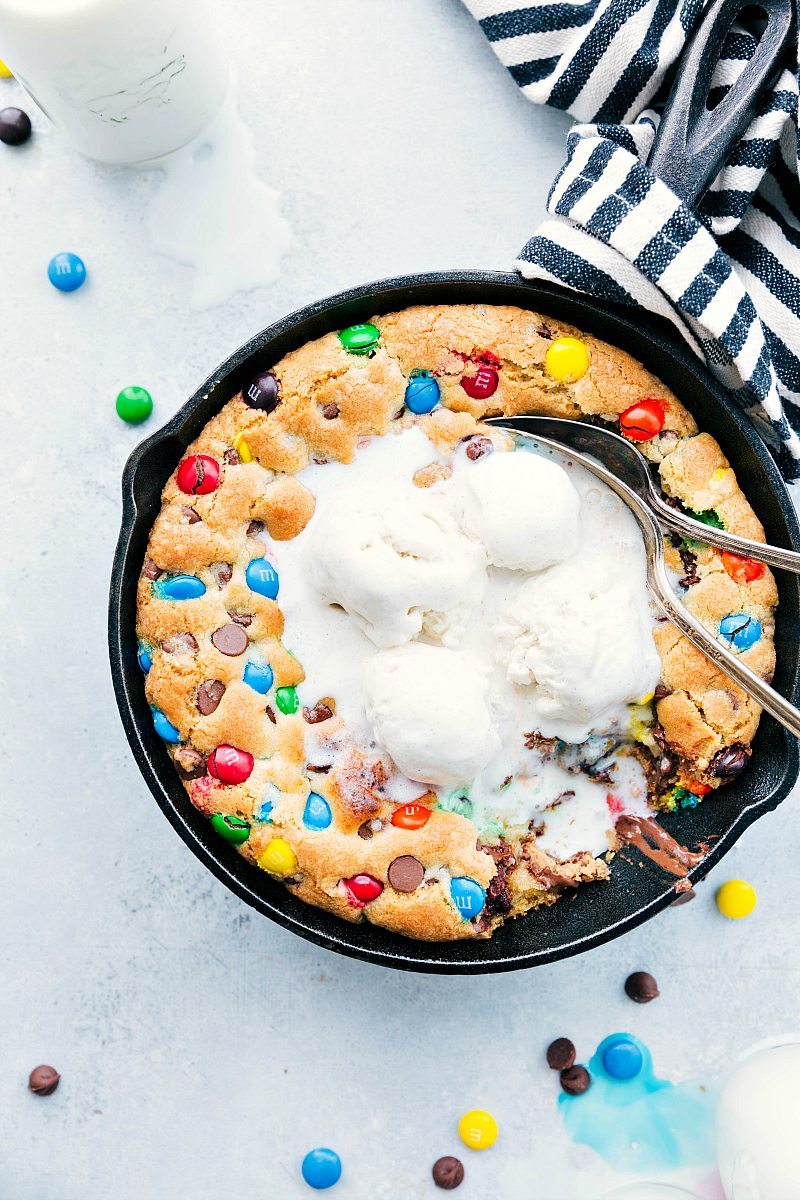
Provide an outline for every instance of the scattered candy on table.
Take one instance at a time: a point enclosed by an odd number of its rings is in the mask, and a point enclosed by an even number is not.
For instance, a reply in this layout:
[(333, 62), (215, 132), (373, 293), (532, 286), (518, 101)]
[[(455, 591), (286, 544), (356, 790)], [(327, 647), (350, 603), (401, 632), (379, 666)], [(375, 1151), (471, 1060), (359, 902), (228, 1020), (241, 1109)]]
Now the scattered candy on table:
[(176, 473), (176, 484), (181, 491), (193, 495), (206, 495), (212, 493), (218, 486), (220, 479), (220, 469), (219, 464), (213, 457), (206, 455), (191, 455), (181, 462)]
[(32, 128), (30, 119), (24, 111), (15, 107), (7, 107), (0, 110), (0, 141), (10, 146), (16, 146), (21, 145), (28, 141), (31, 136)]
[(585, 1093), (591, 1085), (591, 1077), (587, 1069), (582, 1065), (576, 1064), (560, 1072), (560, 1083), (563, 1091), (569, 1095), (576, 1096)]
[(574, 383), (581, 379), (588, 370), (590, 362), (589, 350), (585, 343), (575, 337), (565, 336), (554, 340), (548, 348), (545, 358), (545, 370), (549, 377), (558, 383)]
[(251, 590), (270, 599), (275, 599), (279, 591), (279, 576), (274, 567), (265, 557), (251, 560), (246, 569), (245, 576), (247, 584)]
[(624, 1035), (620, 1035), (608, 1042), (603, 1050), (602, 1061), (604, 1069), (611, 1078), (619, 1080), (627, 1080), (635, 1078), (641, 1071), (644, 1063), (643, 1054), (636, 1042)]
[(482, 1150), (491, 1147), (497, 1139), (498, 1133), (498, 1126), (493, 1116), (485, 1110), (470, 1110), (461, 1117), (458, 1123), (458, 1133), (463, 1143), (471, 1149), (476, 1150)]
[(41, 1064), (33, 1069), (30, 1073), (28, 1083), (29, 1090), (38, 1096), (49, 1096), (57, 1089), (61, 1076), (52, 1066)]
[(210, 754), (208, 761), (208, 770), (212, 777), (227, 785), (233, 785), (245, 782), (252, 773), (254, 765), (253, 756), (247, 752), (226, 744), (221, 744)]
[(280, 385), (273, 372), (265, 372), (256, 375), (242, 391), (243, 400), (248, 407), (270, 413), (277, 407), (280, 399)]
[(122, 389), (118, 394), (116, 400), (116, 412), (121, 419), (130, 424), (139, 424), (143, 422), (151, 415), (153, 407), (152, 397), (146, 389), (136, 386), (130, 386)]
[(444, 1190), (454, 1190), (463, 1182), (465, 1173), (463, 1165), (459, 1159), (453, 1156), (443, 1156), (434, 1163), (432, 1169), (432, 1175), (435, 1185)]
[(177, 744), (180, 740), (180, 734), (178, 729), (174, 726), (160, 709), (156, 708), (152, 708), (152, 716), (155, 729), (159, 736), (165, 741), (171, 744)]
[(338, 335), (341, 344), (348, 353), (356, 355), (371, 355), (377, 347), (380, 335), (379, 330), (374, 325), (367, 323), (353, 325), (340, 331)]
[(627, 439), (636, 442), (649, 440), (656, 436), (663, 428), (665, 420), (664, 408), (658, 400), (653, 398), (645, 398), (626, 409), (620, 416), (620, 430)]
[(296, 689), (293, 685), (276, 689), (275, 698), (278, 709), (285, 715), (291, 715), (297, 712), (299, 708), (299, 700)]
[(266, 662), (259, 660), (251, 660), (245, 667), (242, 680), (255, 691), (263, 695), (267, 694), (273, 686), (274, 676), (271, 666)]
[(451, 897), (463, 920), (470, 920), (481, 912), (485, 904), (486, 893), (482, 887), (474, 880), (468, 877), (455, 877), (451, 879), (450, 888)]
[(721, 620), (719, 628), (720, 634), (736, 650), (745, 651), (754, 645), (762, 637), (762, 628), (759, 619), (748, 614), (740, 612), (726, 616)]
[(547, 1064), (553, 1070), (561, 1071), (566, 1070), (574, 1065), (576, 1058), (576, 1048), (573, 1042), (564, 1036), (554, 1040), (547, 1048), (546, 1055)]
[(727, 573), (735, 582), (742, 583), (751, 582), (763, 577), (766, 569), (765, 565), (755, 560), (726, 551), (721, 554), (723, 565)]
[(211, 825), (215, 832), (226, 841), (237, 846), (248, 840), (250, 833), (250, 825), (244, 820), (234, 815), (224, 814), (214, 814), (211, 819)]
[(329, 803), (320, 795), (312, 791), (307, 799), (303, 814), (303, 823), (307, 828), (317, 831), (328, 828), (332, 820), (332, 813)]
[(81, 287), (85, 281), (87, 272), (83, 260), (75, 254), (70, 252), (63, 252), (55, 255), (49, 262), (47, 271), (50, 282), (60, 291), (67, 293), (74, 291)]
[(0, 60), (0, 77), (7, 78), (12, 78), (12, 72), (6, 63)]
[(412, 374), (405, 391), (405, 405), (413, 414), (420, 415), (431, 412), (439, 402), (440, 396), (439, 384), (429, 371), (421, 371), (416, 374)]
[(644, 971), (637, 971), (628, 976), (625, 981), (624, 988), (626, 995), (636, 1003), (648, 1003), (657, 998), (660, 994), (657, 982), (652, 975)]
[(469, 397), (481, 400), (490, 398), (495, 392), (499, 384), (499, 376), (496, 367), (487, 363), (481, 363), (475, 375), (463, 375), (460, 381), (461, 386)]
[(751, 914), (756, 906), (757, 902), (757, 896), (754, 888), (748, 882), (738, 879), (732, 879), (721, 885), (716, 894), (716, 903), (721, 914), (730, 919), (740, 919)]
[(257, 859), (258, 866), (268, 873), (278, 877), (284, 877), (292, 875), (297, 868), (297, 860), (292, 848), (286, 840), (276, 837), (271, 840), (266, 848)]
[(164, 579), (160, 579), (153, 584), (153, 591), (162, 598), (176, 601), (200, 598), (205, 595), (206, 587), (200, 579), (194, 576), (181, 574)]
[(317, 1190), (323, 1190), (332, 1187), (339, 1181), (342, 1171), (341, 1160), (336, 1152), (328, 1148), (317, 1148), (308, 1152), (303, 1160), (301, 1170), (304, 1181), (311, 1187)]

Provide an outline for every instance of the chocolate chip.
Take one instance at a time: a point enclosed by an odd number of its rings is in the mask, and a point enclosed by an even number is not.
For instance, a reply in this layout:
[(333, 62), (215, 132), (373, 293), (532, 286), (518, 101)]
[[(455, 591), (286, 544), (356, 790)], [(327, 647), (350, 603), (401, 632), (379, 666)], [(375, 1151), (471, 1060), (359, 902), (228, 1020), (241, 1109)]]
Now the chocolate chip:
[(235, 657), (245, 652), (249, 644), (249, 639), (244, 629), (238, 623), (231, 623), (218, 628), (211, 636), (212, 642), (216, 649), (226, 656)]
[(670, 688), (660, 681), (656, 686), (654, 693), (654, 699), (658, 701), (672, 694)]
[(274, 710), (271, 705), (267, 704), (265, 710), (266, 714), (273, 725), (277, 725), (277, 719)]
[(246, 387), (242, 388), (242, 399), (247, 406), (270, 414), (277, 406), (280, 400), (280, 385), (273, 372), (265, 372), (255, 376)]
[(370, 821), (366, 821), (357, 829), (358, 836), (364, 840), (370, 840), (374, 836)]
[(231, 466), (240, 464), (241, 460), (238, 451), (234, 448), (227, 448), (223, 454), (223, 461), (225, 465)]
[(318, 774), (326, 774), (331, 770), (332, 764), (321, 765), (306, 763), (306, 769), (311, 772)]
[[(688, 889), (678, 892), (675, 900), (671, 903), (670, 907), (680, 906), (690, 902), (696, 897), (696, 892), (691, 885)], [(676, 886), (676, 891), (678, 891)]]
[(15, 107), (8, 107), (0, 110), (0, 141), (8, 145), (20, 145), (26, 142), (31, 136), (32, 128), (30, 119), (24, 111)]
[(195, 509), (189, 506), (181, 506), (180, 511), (183, 517), (189, 525), (192, 525), (201, 522), (202, 519)]
[(660, 995), (659, 989), (655, 978), (647, 972), (637, 971), (628, 976), (624, 985), (625, 994), (634, 1002), (642, 1004), (650, 1002)]
[(749, 751), (744, 745), (735, 744), (716, 753), (712, 758), (709, 765), (709, 773), (718, 778), (730, 778), (739, 774), (747, 764), (749, 756)]
[(34, 1093), (41, 1096), (51, 1095), (58, 1087), (60, 1080), (60, 1074), (50, 1065), (39, 1065), (30, 1072), (28, 1084), (29, 1089)]
[(336, 419), (340, 414), (340, 408), (334, 403), (328, 403), (323, 407), (322, 412), (323, 417), (327, 420)]
[(591, 1085), (591, 1078), (586, 1068), (581, 1065), (574, 1065), (560, 1072), (560, 1081), (563, 1091), (570, 1095), (579, 1095), (585, 1093)]
[(475, 435), (468, 442), (466, 449), (466, 455), (471, 461), (475, 461), (486, 455), (492, 453), (494, 449), (493, 443), (488, 437)]
[(576, 1048), (570, 1039), (562, 1037), (553, 1041), (548, 1047), (546, 1053), (547, 1062), (549, 1067), (560, 1072), (573, 1067), (576, 1057)]
[(184, 744), (176, 747), (173, 757), (173, 761), (180, 776), (185, 779), (196, 779), (206, 774), (206, 757), (193, 747)]
[(252, 624), (253, 618), (252, 614), (235, 612), (229, 610), (228, 614), (233, 622), (237, 625), (243, 628), (247, 628)]
[(173, 635), (168, 639), (161, 643), (161, 647), (164, 652), (168, 654), (175, 654), (184, 651), (195, 653), (198, 649), (198, 644), (192, 633), (184, 632)]
[(313, 708), (304, 707), (303, 711), (303, 715), (306, 722), (312, 724), (320, 723), (332, 719), (333, 713), (329, 706), (320, 700)]
[(249, 522), (247, 527), (246, 534), (247, 537), (257, 537), (264, 531), (264, 522), (260, 520), (254, 519)]
[(154, 561), (149, 557), (145, 559), (142, 571), (143, 576), (150, 581), (157, 581), (164, 573), (161, 569), (157, 567)]
[(465, 1172), (463, 1165), (460, 1160), (453, 1156), (443, 1156), (436, 1161), (432, 1168), (432, 1175), (435, 1185), (444, 1190), (455, 1190), (463, 1181)]
[(220, 680), (205, 680), (198, 689), (196, 703), (201, 714), (205, 716), (209, 715), (216, 711), (226, 690), (225, 686)]
[(418, 859), (410, 855), (404, 855), (394, 859), (388, 869), (388, 879), (395, 891), (406, 893), (415, 891), (420, 885), (424, 878), (424, 867)]
[(232, 565), (228, 563), (220, 562), (212, 564), (209, 569), (217, 584), (220, 589), (226, 586), (230, 581), (232, 577)]

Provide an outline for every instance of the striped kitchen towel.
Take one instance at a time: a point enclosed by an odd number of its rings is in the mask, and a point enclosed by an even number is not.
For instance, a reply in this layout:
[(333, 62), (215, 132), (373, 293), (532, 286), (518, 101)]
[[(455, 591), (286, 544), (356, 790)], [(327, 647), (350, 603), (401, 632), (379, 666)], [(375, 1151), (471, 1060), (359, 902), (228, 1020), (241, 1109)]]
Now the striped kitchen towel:
[[(515, 8), (498, 0), (465, 0), (511, 77), (531, 100), (571, 112), (579, 121), (567, 138), (567, 156), (548, 197), (549, 216), (522, 250), (516, 266), (524, 276), (548, 279), (613, 301), (641, 305), (670, 319), (757, 424), (789, 481), (800, 479), (800, 188), (798, 160), (798, 83), (797, 54), (762, 101), (760, 111), (694, 215), (646, 166), (672, 69), (703, 9), (703, 0), (587, 0), (583, 3), (542, 1)], [(744, 15), (728, 38), (713, 82), (717, 99), (732, 85), (757, 44)]]

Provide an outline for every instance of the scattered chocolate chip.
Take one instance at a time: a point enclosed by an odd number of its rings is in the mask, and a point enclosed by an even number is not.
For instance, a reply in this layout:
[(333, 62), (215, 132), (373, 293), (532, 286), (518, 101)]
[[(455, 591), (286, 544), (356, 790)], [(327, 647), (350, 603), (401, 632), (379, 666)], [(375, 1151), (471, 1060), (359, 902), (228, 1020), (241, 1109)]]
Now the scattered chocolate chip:
[(394, 859), (388, 869), (388, 879), (395, 891), (407, 893), (415, 891), (420, 885), (424, 878), (424, 867), (418, 859), (410, 855), (403, 855)]
[(273, 372), (267, 372), (256, 375), (242, 390), (242, 399), (247, 406), (270, 414), (278, 405), (280, 398), (280, 385)]
[(576, 1048), (570, 1039), (562, 1037), (553, 1041), (547, 1048), (546, 1055), (548, 1066), (552, 1069), (561, 1072), (574, 1066), (576, 1057)]
[(183, 632), (174, 635), (160, 644), (164, 652), (168, 654), (175, 654), (184, 651), (195, 653), (198, 649), (198, 643), (192, 634), (188, 632)]
[(245, 652), (249, 644), (248, 636), (242, 627), (237, 623), (231, 623), (218, 628), (211, 636), (211, 640), (216, 649), (226, 656), (235, 657)]
[(263, 521), (256, 519), (252, 519), (247, 526), (246, 535), (248, 537), (258, 537), (263, 531), (265, 526)]
[(228, 614), (233, 622), (237, 625), (243, 628), (247, 628), (252, 624), (253, 618), (252, 614), (235, 612), (229, 610)]
[(586, 1068), (581, 1065), (574, 1065), (561, 1071), (560, 1076), (561, 1087), (568, 1095), (579, 1095), (585, 1093), (591, 1085), (591, 1078)]
[(685, 574), (679, 581), (679, 586), (687, 589), (700, 581), (700, 577), (697, 570), (697, 558), (696, 554), (683, 544), (679, 548), (679, 554)]
[(658, 701), (672, 694), (671, 689), (666, 686), (663, 682), (659, 682), (656, 686), (654, 693), (654, 699)]
[(241, 461), (238, 451), (234, 448), (227, 448), (223, 454), (223, 464), (230, 466), (239, 465)]
[(206, 774), (207, 766), (205, 756), (193, 747), (184, 744), (176, 747), (173, 757), (173, 761), (180, 776), (185, 779), (193, 779), (201, 777)]
[(229, 583), (232, 577), (232, 564), (221, 562), (212, 564), (209, 569), (216, 582), (218, 587), (221, 589)]
[(304, 707), (303, 711), (303, 715), (306, 722), (312, 724), (321, 723), (332, 718), (333, 713), (329, 706), (320, 700), (313, 708)]
[(196, 701), (199, 712), (204, 716), (211, 715), (217, 709), (226, 690), (225, 685), (219, 680), (206, 680), (198, 688)]
[(266, 714), (273, 725), (277, 725), (277, 719), (274, 710), (271, 705), (267, 704), (265, 710)]
[[(676, 884), (675, 889), (677, 893), (676, 898), (671, 904), (670, 907), (680, 906), (690, 902), (696, 897), (696, 892), (692, 886), (690, 885), (688, 889), (679, 891), (678, 887)], [(688, 882), (686, 881), (678, 881), (681, 882)]]
[(189, 525), (192, 525), (201, 522), (202, 519), (195, 509), (189, 506), (181, 506), (180, 512)]
[(326, 774), (331, 770), (332, 764), (321, 765), (306, 763), (306, 769), (311, 772), (318, 774)]
[(152, 559), (148, 557), (145, 559), (142, 571), (143, 576), (150, 581), (156, 581), (165, 573), (159, 568), (156, 565)]
[(466, 455), (471, 461), (475, 461), (493, 452), (494, 448), (492, 441), (488, 437), (476, 435), (470, 438), (466, 448)]
[(29, 1090), (40, 1096), (50, 1096), (58, 1087), (60, 1080), (60, 1074), (50, 1065), (39, 1065), (30, 1072), (28, 1083)]
[(443, 1156), (436, 1161), (432, 1168), (432, 1175), (435, 1185), (444, 1190), (455, 1190), (463, 1181), (465, 1173), (463, 1165), (460, 1160), (453, 1156)]
[(340, 408), (334, 403), (328, 403), (323, 407), (322, 412), (323, 417), (327, 420), (332, 420), (337, 418), (340, 414)]
[(708, 770), (710, 774), (718, 778), (730, 778), (739, 774), (747, 764), (749, 756), (748, 748), (740, 744), (735, 744), (716, 753), (711, 759)]
[(655, 978), (647, 972), (637, 971), (628, 976), (624, 985), (625, 994), (635, 1002), (640, 1004), (649, 1003), (660, 995), (659, 989)]
[(20, 145), (24, 143), (31, 137), (32, 127), (29, 116), (21, 109), (14, 107), (7, 107), (0, 110), (0, 141), (8, 145)]

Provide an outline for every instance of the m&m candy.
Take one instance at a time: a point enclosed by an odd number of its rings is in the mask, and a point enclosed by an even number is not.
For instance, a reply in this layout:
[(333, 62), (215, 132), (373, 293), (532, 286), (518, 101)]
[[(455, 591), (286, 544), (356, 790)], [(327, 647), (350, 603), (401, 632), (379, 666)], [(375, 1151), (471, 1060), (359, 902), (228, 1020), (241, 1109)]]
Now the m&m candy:
[(620, 415), (620, 431), (629, 440), (637, 442), (649, 440), (654, 437), (662, 430), (665, 420), (664, 408), (658, 400), (653, 398), (646, 398), (632, 405)]
[(263, 695), (268, 693), (273, 685), (274, 677), (272, 668), (269, 664), (261, 660), (251, 660), (245, 667), (243, 674), (243, 681), (255, 691)]
[(0, 110), (0, 141), (11, 146), (21, 145), (28, 141), (32, 132), (32, 126), (29, 116), (21, 109), (14, 107), (8, 107)]
[(608, 1040), (602, 1053), (602, 1062), (604, 1070), (611, 1078), (619, 1080), (629, 1080), (634, 1078), (641, 1072), (644, 1062), (642, 1051), (634, 1040), (624, 1035), (619, 1035)]
[(721, 554), (723, 565), (729, 577), (738, 583), (746, 583), (755, 581), (763, 576), (766, 568), (764, 564), (755, 560), (726, 551)]
[(12, 72), (6, 63), (0, 60), (0, 77), (7, 78), (12, 78)]
[(54, 256), (50, 261), (47, 269), (49, 280), (61, 292), (71, 292), (80, 288), (85, 281), (87, 272), (85, 265), (81, 258), (72, 252), (62, 252)]
[(269, 874), (279, 877), (291, 876), (296, 870), (298, 865), (295, 854), (288, 842), (282, 838), (276, 837), (269, 842), (266, 848), (257, 859), (258, 866)]
[(361, 873), (342, 881), (347, 892), (349, 902), (357, 907), (362, 907), (379, 897), (384, 889), (383, 884), (371, 875)]
[(380, 335), (379, 329), (372, 324), (366, 323), (353, 325), (340, 331), (338, 335), (341, 344), (347, 352), (356, 355), (370, 355), (376, 350)]
[(139, 643), (137, 654), (137, 661), (140, 668), (144, 674), (148, 673), (152, 665), (152, 656), (148, 647), (143, 643)]
[(429, 371), (420, 371), (409, 379), (405, 393), (405, 405), (413, 413), (419, 415), (426, 414), (432, 411), (440, 401), (440, 389), (437, 381)]
[(221, 744), (210, 754), (208, 761), (208, 770), (211, 775), (220, 782), (227, 785), (235, 785), (245, 782), (252, 773), (254, 765), (254, 759), (251, 754), (226, 744)]
[(460, 381), (461, 386), (466, 393), (471, 398), (479, 400), (487, 399), (495, 393), (499, 384), (499, 376), (496, 367), (487, 363), (481, 363), (475, 375), (463, 375)]
[(146, 389), (135, 386), (130, 386), (122, 389), (118, 394), (116, 400), (116, 412), (121, 419), (130, 424), (139, 424), (146, 420), (152, 413), (153, 405), (152, 397)]
[(160, 709), (153, 707), (152, 710), (153, 723), (156, 731), (163, 740), (171, 744), (177, 744), (180, 740), (180, 734), (178, 729), (174, 726)]
[(274, 784), (269, 783), (263, 795), (259, 806), (254, 812), (254, 819), (260, 822), (272, 824), (272, 816), (274, 805), (279, 799), (281, 794), (278, 788)]
[(751, 914), (756, 906), (757, 900), (755, 889), (748, 882), (738, 879), (732, 879), (723, 884), (717, 891), (715, 897), (718, 909), (723, 916), (732, 919), (740, 919)]
[(164, 599), (176, 601), (200, 598), (205, 594), (206, 588), (201, 580), (195, 576), (187, 575), (176, 575), (165, 579), (161, 579), (153, 584), (153, 591)]
[(280, 387), (277, 379), (273, 372), (265, 372), (256, 375), (242, 391), (242, 398), (247, 406), (270, 414), (278, 405), (280, 398)]
[(336, 1152), (328, 1148), (317, 1148), (308, 1152), (302, 1163), (301, 1170), (303, 1178), (307, 1185), (317, 1190), (324, 1190), (333, 1186), (339, 1181), (342, 1171), (341, 1160)]
[(275, 698), (278, 709), (285, 715), (291, 715), (297, 712), (299, 708), (299, 699), (295, 687), (282, 687), (276, 689)]
[(251, 560), (246, 569), (245, 576), (248, 587), (253, 591), (268, 598), (273, 600), (277, 597), (279, 589), (279, 579), (278, 574), (274, 567), (265, 557)]
[(307, 799), (303, 814), (303, 823), (307, 828), (317, 831), (326, 829), (330, 826), (332, 819), (332, 813), (329, 803), (320, 795), (312, 791)]
[(176, 483), (180, 490), (188, 494), (197, 495), (206, 495), (212, 493), (219, 484), (220, 476), (220, 468), (218, 462), (213, 458), (207, 455), (192, 455), (182, 461), (176, 473)]
[(725, 616), (720, 623), (719, 630), (722, 637), (734, 648), (740, 651), (745, 651), (754, 645), (762, 636), (762, 629), (760, 621), (755, 617), (745, 613), (738, 613)]
[(463, 920), (470, 920), (481, 912), (485, 904), (486, 894), (484, 890), (475, 880), (468, 877), (455, 877), (451, 879), (450, 888), (451, 897)]
[(485, 1110), (471, 1110), (462, 1115), (458, 1123), (458, 1133), (463, 1143), (472, 1150), (481, 1150), (491, 1147), (497, 1139), (498, 1133), (498, 1126), (493, 1116)]
[(248, 839), (250, 832), (250, 825), (243, 819), (233, 815), (225, 814), (214, 814), (211, 819), (211, 824), (214, 831), (226, 841), (234, 845), (241, 845)]
[(589, 367), (590, 359), (588, 347), (579, 339), (565, 335), (554, 340), (548, 348), (545, 358), (545, 371), (552, 380), (561, 383), (575, 383), (585, 375)]
[(391, 818), (391, 823), (396, 827), (408, 830), (417, 830), (423, 828), (431, 817), (431, 809), (419, 804), (411, 803), (402, 806), (394, 811)]

